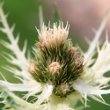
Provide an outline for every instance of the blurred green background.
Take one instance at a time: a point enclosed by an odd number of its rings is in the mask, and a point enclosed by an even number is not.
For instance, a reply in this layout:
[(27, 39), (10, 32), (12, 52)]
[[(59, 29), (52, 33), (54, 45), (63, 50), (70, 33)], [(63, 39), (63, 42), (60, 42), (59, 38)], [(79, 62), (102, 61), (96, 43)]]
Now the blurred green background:
[[(52, 22), (58, 19), (55, 18), (57, 18), (56, 7), (53, 8), (53, 10), (48, 9), (48, 5), (42, 0), (10, 0), (3, 0), (5, 1), (4, 6), (5, 13), (9, 13), (8, 21), (11, 26), (14, 23), (16, 23), (15, 33), (14, 34), (20, 33), (20, 40), (19, 44), (21, 48), (25, 39), (28, 40), (28, 50), (32, 51), (32, 47), (37, 39), (38, 39), (37, 34), (37, 30), (36, 32), (35, 26), (39, 28), (39, 18), (38, 14), (39, 10), (38, 10), (40, 5), (41, 6), (43, 7), (44, 20), (46, 24), (50, 21)], [(91, 99), (88, 101), (88, 105), (90, 105), (90, 108), (86, 108), (83, 110), (110, 110), (110, 107), (97, 102)], [(77, 35), (71, 32), (70, 33), (70, 38), (71, 36), (73, 43), (74, 41), (74, 45), (78, 45), (77, 44), (84, 50), (86, 50), (87, 46), (84, 39), (80, 37), (76, 36)], [(110, 103), (110, 96), (108, 95), (106, 96), (104, 96), (104, 99), (108, 102), (106, 103)], [(5, 60), (0, 60), (2, 67), (4, 63), (5, 65)], [(3, 47), (0, 47), (1, 52), (2, 51), (5, 51)], [(4, 36), (1, 32), (1, 37)], [(10, 77), (10, 75), (6, 76), (9, 77)], [(11, 77), (10, 80), (12, 81)], [(49, 12), (50, 10), (51, 12), (51, 13)]]

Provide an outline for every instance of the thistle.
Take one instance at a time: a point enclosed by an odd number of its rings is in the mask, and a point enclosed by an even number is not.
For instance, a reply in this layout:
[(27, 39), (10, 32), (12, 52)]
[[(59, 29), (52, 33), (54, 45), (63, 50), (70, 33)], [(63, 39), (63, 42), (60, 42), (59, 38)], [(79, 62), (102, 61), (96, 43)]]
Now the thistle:
[(83, 60), (82, 56), (75, 47), (72, 46), (72, 44), (71, 40), (67, 38), (68, 36), (68, 24), (64, 29), (63, 24), (62, 22), (57, 28), (56, 23), (52, 28), (44, 26), (43, 25), (41, 32), (39, 32), (39, 42), (37, 42), (34, 49), (35, 53), (35, 60), (34, 67), (34, 71), (31, 72), (31, 69), (30, 72), (33, 76), (35, 80), (43, 84), (49, 84), (53, 86), (53, 93), (58, 96), (62, 96), (60, 97), (66, 96), (75, 90), (74, 89), (72, 86), (73, 82), (80, 76), (83, 71)]
[[(26, 54), (26, 44), (24, 44), (24, 48), (20, 49), (18, 45), (19, 37), (13, 36), (13, 28), (14, 27), (10, 28), (6, 19), (6, 15), (5, 15), (1, 5), (0, 10), (0, 20), (3, 26), (0, 30), (6, 34), (9, 42), (2, 40), (1, 39), (0, 43), (13, 53), (8, 54), (8, 53), (4, 55), (5, 59), (12, 65), (3, 67), (8, 72), (10, 72), (21, 82), (17, 83), (12, 83), (5, 80), (0, 80), (0, 100), (3, 105), (1, 110), (63, 110), (74, 110), (78, 108), (76, 106), (78, 101), (84, 102), (86, 108), (87, 104), (87, 97), (91, 97), (95, 100), (108, 105), (101, 96), (104, 94), (110, 94), (109, 86), (108, 82), (110, 81), (110, 77), (105, 77), (104, 74), (110, 70), (110, 44), (107, 38), (101, 47), (100, 44), (99, 39), (103, 31), (107, 21), (108, 16), (105, 17), (96, 33), (96, 34), (92, 42), (90, 43), (89, 48), (85, 53), (73, 45), (71, 39), (68, 38), (69, 30), (69, 25), (64, 26), (61, 21), (58, 25), (54, 22), (53, 26), (46, 26), (43, 24), (40, 30), (37, 28), (39, 39), (34, 46), (33, 50), (34, 54), (33, 58), (27, 55)], [(95, 53), (98, 55), (94, 58)]]

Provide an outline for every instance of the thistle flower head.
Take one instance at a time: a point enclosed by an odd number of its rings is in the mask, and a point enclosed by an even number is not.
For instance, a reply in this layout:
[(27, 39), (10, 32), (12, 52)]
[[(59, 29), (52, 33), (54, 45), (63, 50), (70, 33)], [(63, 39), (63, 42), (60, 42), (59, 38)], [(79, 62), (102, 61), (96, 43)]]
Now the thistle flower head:
[[(39, 32), (39, 39), (40, 39), (37, 43), (34, 49), (35, 51), (35, 62), (36, 68), (35, 66), (35, 71), (32, 71), (31, 73), (36, 80), (42, 83), (52, 84), (54, 87), (54, 91), (53, 89), (54, 94), (55, 94), (62, 97), (63, 96), (65, 96), (74, 91), (74, 88), (72, 87), (72, 83), (80, 76), (83, 71), (83, 58), (82, 56), (75, 47), (72, 46), (72, 43), (70, 39), (68, 39), (68, 28), (67, 30), (68, 25), (64, 28), (62, 23), (58, 25), (60, 26), (55, 25), (51, 28), (43, 25), (42, 29)], [(63, 89), (64, 88), (66, 89)]]

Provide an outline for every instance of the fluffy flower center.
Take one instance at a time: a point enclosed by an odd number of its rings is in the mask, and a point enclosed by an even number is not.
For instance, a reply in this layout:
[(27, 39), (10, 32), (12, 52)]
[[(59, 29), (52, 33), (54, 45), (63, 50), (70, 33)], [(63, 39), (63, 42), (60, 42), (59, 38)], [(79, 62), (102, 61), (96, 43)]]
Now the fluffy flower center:
[(68, 95), (69, 94), (74, 91), (74, 88), (72, 86), (73, 82), (80, 76), (83, 71), (83, 58), (81, 54), (79, 53), (77, 49), (72, 46), (72, 44), (71, 40), (67, 38), (68, 34), (68, 30), (64, 28), (60, 25), (58, 27), (54, 25), (53, 29), (44, 27), (39, 35), (39, 39), (40, 39), (35, 46), (35, 54), (34, 67), (32, 63), (32, 71), (30, 69), (30, 72), (36, 80), (42, 83), (51, 83), (54, 87), (53, 93), (58, 96), (59, 96), (63, 97)]

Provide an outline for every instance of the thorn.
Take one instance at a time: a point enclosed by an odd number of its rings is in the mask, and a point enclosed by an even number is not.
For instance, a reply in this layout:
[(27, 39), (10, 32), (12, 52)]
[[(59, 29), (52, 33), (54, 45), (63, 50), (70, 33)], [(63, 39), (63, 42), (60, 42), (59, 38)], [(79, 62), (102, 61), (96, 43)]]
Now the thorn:
[(70, 25), (68, 22), (68, 20), (65, 27), (65, 30), (69, 31)]
[(0, 31), (4, 33), (8, 33), (7, 32), (5, 28), (0, 28)]
[(7, 80), (4, 75), (0, 72), (0, 76), (1, 76), (3, 80), (7, 82)]
[(10, 13), (8, 12), (9, 13), (5, 14), (5, 18), (9, 18), (8, 17)]
[(43, 20), (43, 11), (42, 6), (39, 6), (39, 17), (40, 29), (42, 28)]
[(39, 29), (35, 26), (36, 31), (37, 29), (38, 35), (40, 33)]
[(36, 31), (37, 29), (38, 37), (42, 34), (40, 34), (40, 30), (35, 26)]
[(30, 62), (31, 60), (31, 54), (29, 50), (27, 54), (27, 58)]
[(27, 40), (25, 40), (23, 50), (22, 51), (24, 55), (25, 55), (27, 47)]
[(0, 39), (0, 44), (7, 48), (11, 47), (10, 46), (10, 44), (9, 43), (5, 41)]
[(16, 24), (13, 24), (12, 28), (11, 26), (11, 32), (13, 32), (15, 28)]
[(2, 57), (12, 64), (13, 64), (14, 59), (15, 60), (14, 56), (11, 55), (5, 52), (4, 51), (1, 55)]
[(12, 73), (17, 71), (16, 70), (16, 69), (9, 66), (4, 66), (6, 67), (2, 66), (1, 68), (7, 71)]
[(23, 82), (23, 80), (20, 76), (19, 78), (20, 75), (18, 74), (15, 75), (14, 73), (14, 77), (18, 79), (22, 82)]
[(19, 41), (20, 35), (18, 33), (15, 39), (16, 43), (20, 42)]
[(98, 44), (97, 47), (96, 46), (98, 54), (100, 53), (100, 48)]

